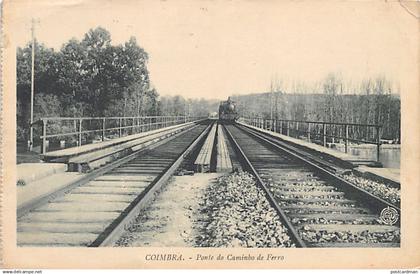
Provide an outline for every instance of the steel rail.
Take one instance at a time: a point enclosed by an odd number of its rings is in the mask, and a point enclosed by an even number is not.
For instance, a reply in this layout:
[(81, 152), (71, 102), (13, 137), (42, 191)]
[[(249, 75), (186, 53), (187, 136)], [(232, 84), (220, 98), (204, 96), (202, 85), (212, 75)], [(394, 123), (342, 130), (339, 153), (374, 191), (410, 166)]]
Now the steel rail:
[(353, 195), (360, 199), (358, 200), (373, 207), (379, 214), (383, 208), (389, 207), (394, 208), (398, 212), (399, 216), (398, 225), (400, 222), (400, 218), (401, 214), (400, 207), (396, 205), (390, 203), (357, 186), (338, 176), (332, 172), (321, 166), (312, 159), (309, 159), (299, 154), (297, 149), (292, 150), (283, 146), (279, 144), (281, 141), (266, 136), (262, 133), (257, 133), (248, 128), (241, 126), (235, 125), (239, 128), (253, 136), (261, 140), (263, 140), (275, 148), (292, 156), (300, 160), (313, 169), (321, 174), (337, 183), (338, 187), (343, 188)]
[(100, 176), (115, 168), (120, 166), (134, 159), (141, 153), (148, 150), (152, 149), (165, 143), (184, 133), (189, 131), (199, 126), (195, 125), (177, 133), (156, 143), (139, 150), (131, 154), (120, 159), (114, 161), (89, 173), (81, 178), (64, 187), (57, 190), (51, 193), (46, 194), (38, 198), (31, 200), (17, 208), (17, 217), (18, 219), (26, 214), (32, 210), (46, 204), (52, 200), (65, 195), (65, 194), (74, 189), (87, 183), (95, 178)]
[(229, 139), (233, 145), (234, 149), (242, 159), (246, 169), (255, 177), (258, 185), (264, 192), (269, 203), (275, 209), (284, 225), (287, 227), (289, 234), (297, 246), (302, 248), (307, 247), (306, 245), (299, 235), (299, 234), (295, 228), (291, 223), (288, 218), (286, 214), (281, 208), (276, 201), (272, 194), (265, 185), (262, 180), (258, 173), (249, 160), (242, 149), (232, 135), (228, 128), (224, 126), (225, 131)]
[(138, 196), (134, 200), (123, 212), (120, 216), (116, 219), (99, 235), (95, 241), (90, 244), (90, 247), (107, 246), (113, 246), (122, 235), (125, 230), (134, 220), (147, 206), (151, 201), (155, 195), (165, 184), (181, 164), (186, 156), (193, 150), (206, 135), (209, 131), (212, 125), (211, 123), (179, 156), (170, 167), (167, 168), (163, 173), (158, 176), (156, 180), (152, 183)]

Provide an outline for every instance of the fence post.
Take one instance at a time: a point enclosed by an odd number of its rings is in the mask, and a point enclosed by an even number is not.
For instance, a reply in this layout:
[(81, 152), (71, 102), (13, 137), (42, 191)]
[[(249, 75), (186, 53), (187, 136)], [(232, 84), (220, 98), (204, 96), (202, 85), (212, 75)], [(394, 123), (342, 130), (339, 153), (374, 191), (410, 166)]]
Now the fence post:
[(309, 143), (311, 140), (311, 123), (308, 123), (308, 127), (307, 136)]
[(326, 124), (325, 123), (321, 124), (323, 125), (323, 146), (326, 147)]
[(122, 120), (123, 119), (119, 118), (119, 137), (123, 136), (122, 135), (122, 131), (121, 133), (122, 128), (121, 130), (122, 124)]
[(47, 119), (43, 120), (45, 119), (41, 120), (43, 121), (43, 127), (42, 144), (42, 154), (44, 154), (47, 152), (46, 143), (47, 145), (46, 134), (46, 128), (48, 120)]
[(376, 130), (376, 135), (377, 151), (377, 162), (381, 161), (380, 160), (380, 126), (377, 125), (375, 126)]
[(106, 121), (104, 117), (102, 120), (102, 141), (106, 140), (105, 139), (105, 127)]
[(348, 153), (348, 136), (349, 138), (348, 133), (348, 126), (346, 123), (345, 128), (345, 153)]
[(79, 119), (79, 127), (78, 142), (78, 146), (81, 146), (82, 144), (82, 123), (83, 119)]
[(296, 138), (300, 139), (299, 138), (299, 121), (296, 121)]
[(123, 130), (122, 128), (122, 135), (125, 135), (126, 131), (125, 126), (126, 128), (126, 121), (124, 116), (122, 119), (122, 124), (124, 128)]
[(152, 127), (151, 125), (152, 123), (152, 119), (150, 116), (148, 119), (148, 131), (151, 131)]
[(290, 134), (290, 123), (291, 122), (287, 121), (286, 126), (286, 133), (288, 137)]

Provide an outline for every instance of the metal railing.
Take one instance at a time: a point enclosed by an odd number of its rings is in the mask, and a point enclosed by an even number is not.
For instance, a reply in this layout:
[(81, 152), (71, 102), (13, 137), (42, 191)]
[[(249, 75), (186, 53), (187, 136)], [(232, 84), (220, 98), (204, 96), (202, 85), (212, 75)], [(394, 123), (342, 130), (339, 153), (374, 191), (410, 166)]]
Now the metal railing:
[(184, 123), (196, 121), (203, 117), (179, 116), (144, 116), (140, 117), (52, 117), (47, 117), (39, 119), (36, 123), (42, 127), (39, 137), (41, 141), (41, 151), (44, 155), (50, 146), (50, 139), (60, 143), (59, 149), (65, 148), (70, 143), (74, 146), (79, 146), (90, 143), (99, 142), (111, 139), (162, 128)]
[(277, 119), (251, 118), (243, 118), (243, 121), (247, 124), (289, 136), (321, 144), (325, 147), (327, 146), (327, 141), (334, 143), (341, 140), (344, 141), (345, 153), (348, 153), (349, 142), (371, 144), (376, 145), (376, 159), (379, 163), (380, 145), (380, 133), (381, 125), (371, 124), (345, 123), (322, 122), (295, 120)]

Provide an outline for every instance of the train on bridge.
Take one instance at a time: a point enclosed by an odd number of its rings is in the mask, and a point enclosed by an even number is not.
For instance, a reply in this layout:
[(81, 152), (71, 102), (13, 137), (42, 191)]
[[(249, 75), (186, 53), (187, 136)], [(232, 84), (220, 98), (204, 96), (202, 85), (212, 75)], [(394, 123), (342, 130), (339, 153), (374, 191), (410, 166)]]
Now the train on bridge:
[(220, 102), (219, 109), (219, 120), (221, 121), (228, 122), (232, 122), (236, 121), (239, 117), (237, 110), (237, 107), (234, 101), (229, 97), (228, 98), (228, 99), (229, 100)]

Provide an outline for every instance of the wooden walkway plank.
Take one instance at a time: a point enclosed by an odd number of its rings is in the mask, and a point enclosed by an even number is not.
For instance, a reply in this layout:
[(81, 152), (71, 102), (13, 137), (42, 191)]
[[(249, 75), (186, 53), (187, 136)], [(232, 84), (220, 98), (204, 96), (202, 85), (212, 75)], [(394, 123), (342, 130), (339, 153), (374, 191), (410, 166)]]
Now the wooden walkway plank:
[(194, 165), (196, 172), (206, 172), (210, 171), (210, 169), (211, 157), (214, 145), (216, 134), (216, 123), (214, 123), (211, 128), (201, 149), (194, 163)]
[(70, 157), (68, 161), (68, 170), (70, 171), (87, 172), (98, 167), (114, 160), (120, 158), (159, 141), (174, 135), (182, 131), (185, 127), (183, 128), (177, 128), (152, 134), (142, 138), (138, 138), (124, 143), (117, 144), (113, 146), (90, 152), (80, 155), (74, 157)]
[(217, 137), (217, 160), (216, 171), (219, 172), (231, 172), (233, 169), (225, 137), (222, 126), (218, 124)]

